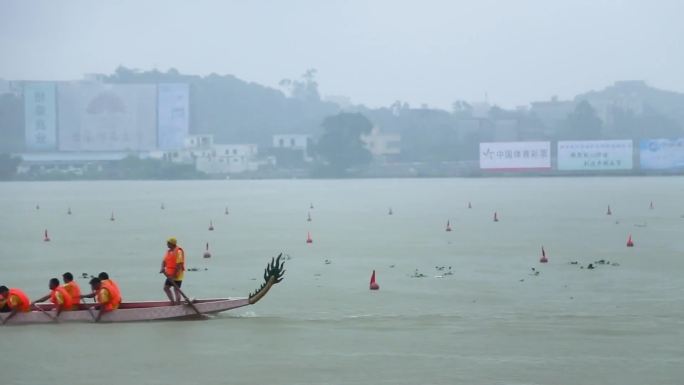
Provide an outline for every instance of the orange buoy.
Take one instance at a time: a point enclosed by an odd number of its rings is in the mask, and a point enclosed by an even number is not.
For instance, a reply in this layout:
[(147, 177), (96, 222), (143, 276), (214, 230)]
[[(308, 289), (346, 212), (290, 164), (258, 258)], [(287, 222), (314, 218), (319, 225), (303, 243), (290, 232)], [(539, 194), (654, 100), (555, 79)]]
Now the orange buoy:
[(499, 221), (498, 216), (496, 210), (493, 217), (493, 221), (495, 222), (498, 222)]
[(46, 229), (45, 228), (44, 235), (44, 242), (50, 242), (50, 239), (48, 234), (48, 230)]
[(450, 232), (452, 231), (452, 229), (450, 225), (450, 221), (448, 220), (447, 222), (445, 231)]
[(370, 280), (370, 284), (369, 286), (370, 290), (379, 290), (379, 286), (376, 281), (376, 274), (374, 269)]
[(307, 216), (307, 222), (311, 222), (312, 220), (310, 213), (308, 213)]
[(214, 229), (213, 223), (210, 219), (210, 224), (208, 229), (209, 231), (213, 231)]
[(629, 233), (628, 239), (626, 245), (628, 247), (634, 247), (634, 244), (632, 239), (632, 235), (630, 234)]
[(114, 212), (112, 212), (110, 217), (110, 221), (115, 221), (115, 219)]
[(611, 210), (610, 205), (608, 205), (606, 215), (612, 215), (612, 211)]
[(547, 263), (548, 261), (548, 259), (546, 255), (544, 247), (542, 245), (541, 250), (542, 255), (540, 259), (540, 263)]
[(211, 258), (211, 254), (209, 250), (209, 245), (207, 241), (205, 251), (203, 254), (203, 258)]
[(309, 244), (313, 243), (312, 236), (311, 238), (310, 232), (307, 232), (307, 236), (306, 243)]

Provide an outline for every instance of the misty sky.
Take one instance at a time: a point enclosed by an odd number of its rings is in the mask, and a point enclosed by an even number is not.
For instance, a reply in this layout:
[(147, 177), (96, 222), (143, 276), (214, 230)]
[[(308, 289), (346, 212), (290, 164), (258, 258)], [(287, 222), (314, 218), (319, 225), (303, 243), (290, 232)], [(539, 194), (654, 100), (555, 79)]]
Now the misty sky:
[(509, 107), (556, 96), (566, 99), (589, 89), (600, 89), (616, 80), (642, 79), (657, 87), (684, 92), (684, 1), (678, 0), (490, 0), (416, 1), (380, 0), (338, 1), (308, 0), (174, 1), (170, 0), (64, 1), (0, 0), (0, 79), (78, 80), (85, 73), (110, 73), (119, 65), (142, 69), (175, 67), (182, 72), (203, 75), (216, 72), (275, 87), (281, 79), (296, 77), (309, 68), (317, 68), (321, 92), (325, 95), (347, 95), (355, 102), (373, 106), (388, 105), (398, 99), (417, 106), (423, 103), (447, 109), (454, 100), (482, 101), (487, 93), (490, 102)]

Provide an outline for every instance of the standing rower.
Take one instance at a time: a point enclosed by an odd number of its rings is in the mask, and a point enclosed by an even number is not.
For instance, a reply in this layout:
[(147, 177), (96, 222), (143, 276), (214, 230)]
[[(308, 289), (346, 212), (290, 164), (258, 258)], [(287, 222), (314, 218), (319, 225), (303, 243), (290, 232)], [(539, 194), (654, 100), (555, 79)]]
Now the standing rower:
[(11, 313), (1, 322), (4, 324), (18, 312), (29, 312), (31, 304), (27, 295), (19, 289), (15, 288), (8, 288), (5, 286), (0, 286), (0, 296), (5, 303), (3, 307), (3, 311), (8, 311)]
[[(166, 276), (163, 288), (170, 301), (174, 304), (180, 304), (181, 300), (181, 296), (180, 289), (184, 275), (185, 268), (184, 263), (185, 261), (183, 249), (179, 246), (178, 247), (176, 238), (172, 237), (167, 240), (167, 245), (168, 249), (162, 262), (160, 272)], [(173, 292), (170, 290), (173, 285)]]

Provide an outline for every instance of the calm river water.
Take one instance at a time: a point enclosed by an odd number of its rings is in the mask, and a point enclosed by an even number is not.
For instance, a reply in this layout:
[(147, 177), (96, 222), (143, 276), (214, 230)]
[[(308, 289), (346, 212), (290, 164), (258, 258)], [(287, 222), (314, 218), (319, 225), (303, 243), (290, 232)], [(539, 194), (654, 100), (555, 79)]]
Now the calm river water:
[[(68, 270), (76, 275), (106, 271), (119, 282), (125, 300), (164, 299), (159, 266), (168, 236), (175, 236), (186, 251), (189, 266), (201, 269), (187, 273), (183, 288), (191, 297), (245, 296), (260, 285), (264, 264), (281, 251), (288, 256), (286, 278), (257, 305), (232, 311), (207, 321), (112, 324), (64, 324), (0, 327), (0, 384), (365, 384), (588, 384), (684, 384), (684, 177), (571, 178), (288, 181), (76, 182), (0, 183), (0, 284), (23, 288), (33, 299), (47, 292), (47, 280)], [(372, 270), (376, 270), (380, 291), (370, 292), (367, 285)], [(209, 260), (201, 258), (207, 241), (214, 256)], [(610, 261), (591, 270), (582, 267), (601, 259)], [(538, 264), (543, 245), (551, 262)], [(635, 248), (624, 247), (629, 233), (633, 236)], [(46, 228), (53, 242), (41, 241)], [(314, 244), (304, 243), (310, 231)], [(453, 231), (444, 231), (448, 219)], [(216, 231), (207, 231), (211, 220)], [(491, 220), (496, 211), (500, 222)], [(609, 204), (613, 215), (605, 215)]]

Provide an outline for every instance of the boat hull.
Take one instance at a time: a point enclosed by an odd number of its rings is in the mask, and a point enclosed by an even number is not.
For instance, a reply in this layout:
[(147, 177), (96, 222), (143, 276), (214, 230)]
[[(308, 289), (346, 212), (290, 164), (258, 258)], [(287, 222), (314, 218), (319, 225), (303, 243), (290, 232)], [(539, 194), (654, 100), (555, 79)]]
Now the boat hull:
[[(122, 303), (119, 309), (103, 314), (99, 322), (125, 322), (196, 319), (200, 317), (193, 308), (186, 303), (174, 305), (167, 301), (150, 301), (148, 302), (140, 302)], [(203, 314), (214, 314), (249, 305), (249, 298), (218, 298), (193, 301), (193, 303), (199, 312)], [(28, 324), (51, 323), (55, 322), (50, 315), (54, 317), (55, 313), (52, 304), (40, 304), (40, 308), (44, 311), (38, 310), (17, 314), (8, 320), (6, 324)], [(96, 310), (91, 308), (95, 304), (80, 304), (80, 310), (62, 312), (58, 318), (58, 322), (93, 322), (97, 314)], [(0, 319), (4, 320), (9, 313), (0, 313)]]

